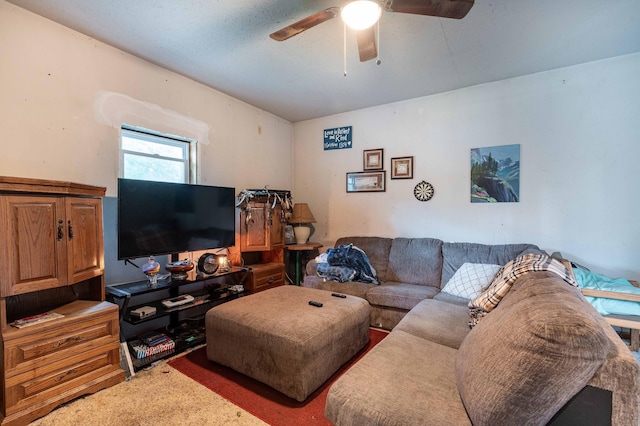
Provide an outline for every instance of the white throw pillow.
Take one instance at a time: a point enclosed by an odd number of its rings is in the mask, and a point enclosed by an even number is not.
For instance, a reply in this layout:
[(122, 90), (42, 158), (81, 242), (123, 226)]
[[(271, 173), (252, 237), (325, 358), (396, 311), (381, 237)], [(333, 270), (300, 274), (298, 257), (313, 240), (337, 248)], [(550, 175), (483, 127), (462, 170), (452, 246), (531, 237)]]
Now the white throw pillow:
[(468, 299), (474, 299), (490, 284), (501, 267), (501, 265), (472, 263), (464, 263), (455, 273), (441, 291), (443, 292)]

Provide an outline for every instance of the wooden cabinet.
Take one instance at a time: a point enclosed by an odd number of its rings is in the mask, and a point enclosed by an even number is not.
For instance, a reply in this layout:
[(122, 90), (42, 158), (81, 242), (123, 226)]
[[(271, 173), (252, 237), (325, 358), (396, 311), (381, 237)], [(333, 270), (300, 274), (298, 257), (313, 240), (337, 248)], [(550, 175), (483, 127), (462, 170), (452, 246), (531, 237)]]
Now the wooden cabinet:
[(245, 288), (250, 292), (256, 292), (283, 285), (285, 282), (284, 263), (268, 262), (270, 263), (265, 263), (250, 265), (251, 271), (250, 278), (245, 285)]
[[(124, 380), (119, 358), (119, 319), (117, 306), (104, 300), (104, 259), (101, 197), (105, 195), (105, 188), (65, 182), (20, 178), (0, 177), (0, 265), (4, 266), (0, 279), (0, 326), (3, 373), (0, 377), (0, 421), (2, 425), (22, 425), (46, 414), (58, 406), (79, 396), (105, 388)], [(60, 316), (50, 321), (40, 322), (21, 328), (13, 326), (16, 319), (52, 311)]]
[(4, 297), (23, 293), (72, 284), (103, 274), (104, 267), (102, 217), (101, 200), (93, 198), (15, 195), (7, 195), (0, 198), (0, 223), (3, 229), (2, 234), (6, 236), (6, 249), (0, 252), (0, 264), (5, 265), (5, 273), (0, 276), (0, 296)]
[(240, 234), (241, 240), (240, 244), (242, 252), (265, 251), (278, 249), (282, 249), (285, 244), (284, 224), (281, 219), (282, 213), (282, 208), (279, 203), (274, 206), (266, 201), (255, 200), (249, 203), (248, 208), (241, 211), (240, 224), (241, 230)]
[(236, 217), (236, 223), (239, 230), (239, 248), (242, 259), (242, 264), (252, 269), (251, 273), (245, 285), (249, 293), (265, 290), (276, 286), (285, 284), (284, 262), (285, 232), (286, 221), (291, 213), (292, 201), (290, 192), (281, 190), (255, 190), (249, 189), (242, 192), (238, 199), (239, 212)]
[(48, 413), (52, 409), (51, 403), (60, 404), (86, 393), (121, 382), (123, 373), (119, 366), (119, 330), (117, 306), (107, 302), (95, 303), (88, 301), (76, 301), (55, 310), (65, 316), (61, 319), (21, 329), (7, 329), (3, 336), (4, 362), (4, 411), (5, 417), (3, 423), (22, 423), (27, 419), (32, 419)]

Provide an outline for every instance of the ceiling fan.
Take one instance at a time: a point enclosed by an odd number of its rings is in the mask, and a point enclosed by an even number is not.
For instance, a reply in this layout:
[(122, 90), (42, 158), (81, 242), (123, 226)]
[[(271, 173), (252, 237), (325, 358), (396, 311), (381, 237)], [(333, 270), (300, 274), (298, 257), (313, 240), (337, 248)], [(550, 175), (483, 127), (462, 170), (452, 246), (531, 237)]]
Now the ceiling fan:
[[(348, 2), (341, 7), (331, 7), (318, 12), (270, 34), (271, 38), (277, 41), (283, 41), (340, 15), (346, 25), (356, 30), (358, 48), (361, 63), (378, 57), (374, 25), (378, 20), (383, 9), (388, 12), (395, 12), (458, 19), (465, 17), (473, 5), (475, 0), (357, 0)], [(353, 19), (360, 22), (352, 23)]]

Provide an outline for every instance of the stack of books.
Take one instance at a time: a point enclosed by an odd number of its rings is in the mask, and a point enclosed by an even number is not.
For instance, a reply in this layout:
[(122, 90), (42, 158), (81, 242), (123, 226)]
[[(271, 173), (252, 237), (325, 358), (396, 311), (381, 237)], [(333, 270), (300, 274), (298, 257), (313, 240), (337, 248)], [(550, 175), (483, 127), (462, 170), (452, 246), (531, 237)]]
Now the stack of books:
[(169, 351), (173, 351), (175, 348), (175, 342), (170, 337), (163, 333), (156, 332), (152, 332), (141, 336), (138, 339), (128, 342), (134, 354), (137, 359), (142, 359), (150, 356)]
[(64, 317), (64, 315), (54, 312), (47, 312), (39, 314), (19, 319), (10, 324), (17, 328), (21, 328), (26, 327)]

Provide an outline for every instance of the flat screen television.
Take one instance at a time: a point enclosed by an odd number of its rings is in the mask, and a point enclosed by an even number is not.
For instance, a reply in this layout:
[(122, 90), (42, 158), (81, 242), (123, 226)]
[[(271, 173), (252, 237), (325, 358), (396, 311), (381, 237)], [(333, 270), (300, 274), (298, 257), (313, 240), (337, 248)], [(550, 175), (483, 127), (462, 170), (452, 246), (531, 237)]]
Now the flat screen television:
[(228, 187), (182, 184), (119, 178), (118, 186), (118, 260), (209, 249), (234, 246), (235, 242), (235, 189)]

